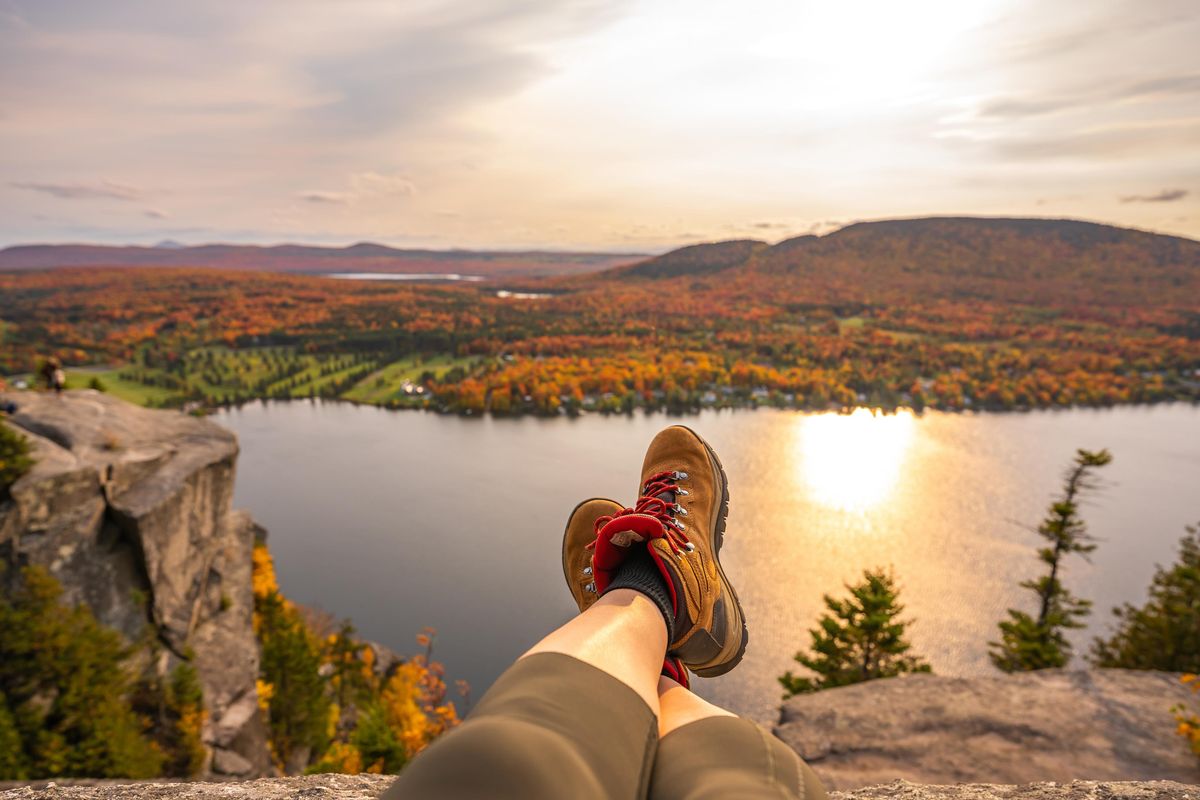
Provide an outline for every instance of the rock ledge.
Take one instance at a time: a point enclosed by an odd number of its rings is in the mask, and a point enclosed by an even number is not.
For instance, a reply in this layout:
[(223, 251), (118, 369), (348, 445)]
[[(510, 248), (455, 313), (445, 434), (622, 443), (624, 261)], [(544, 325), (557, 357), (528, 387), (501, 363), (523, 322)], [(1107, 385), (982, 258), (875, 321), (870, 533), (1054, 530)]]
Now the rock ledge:
[[(38, 787), (23, 787), (0, 791), (0, 800), (205, 800), (209, 798), (228, 800), (283, 800), (287, 799), (368, 800), (378, 797), (391, 784), (392, 776), (362, 775), (317, 775), (292, 778), (280, 778), (231, 783), (156, 783), (81, 785), (68, 786), (49, 784)], [(1074, 800), (1200, 800), (1200, 787), (1168, 781), (1039, 783), (1016, 786), (983, 784), (925, 785), (898, 781), (885, 785), (868, 787), (849, 792), (832, 792), (833, 800), (880, 800), (885, 797), (900, 800)]]

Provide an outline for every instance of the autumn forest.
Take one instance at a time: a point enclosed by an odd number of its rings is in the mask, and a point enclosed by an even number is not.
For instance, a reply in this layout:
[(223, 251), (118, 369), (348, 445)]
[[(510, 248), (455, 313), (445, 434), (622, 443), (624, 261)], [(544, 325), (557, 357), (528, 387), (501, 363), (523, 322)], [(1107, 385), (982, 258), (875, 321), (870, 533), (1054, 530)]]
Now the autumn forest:
[(64, 362), (72, 386), (94, 386), (152, 405), (229, 405), (261, 398), (337, 398), (392, 407), (476, 414), (544, 414), (722, 407), (1018, 409), (1200, 399), (1200, 242), (1093, 224), (1053, 220), (928, 219), (856, 224), (821, 237), (805, 236), (774, 244), (743, 240), (688, 247), (661, 256), (584, 274), (498, 277), (476, 282), (354, 281), (311, 275), (203, 267), (97, 266), (0, 272), (0, 375), (31, 375), (52, 355)]

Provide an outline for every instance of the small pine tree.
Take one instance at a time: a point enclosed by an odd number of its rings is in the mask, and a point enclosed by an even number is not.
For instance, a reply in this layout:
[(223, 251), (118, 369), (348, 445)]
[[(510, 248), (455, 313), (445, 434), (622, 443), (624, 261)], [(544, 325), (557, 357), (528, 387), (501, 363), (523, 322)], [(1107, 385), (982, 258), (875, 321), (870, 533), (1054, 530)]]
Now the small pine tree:
[(266, 703), (271, 748), (280, 766), (289, 765), (296, 753), (306, 750), (319, 756), (329, 744), (332, 700), (326, 693), (326, 681), (321, 675), (321, 645), (293, 604), (281, 595), (275, 578), (273, 564), (264, 544), (255, 545), (253, 581), (255, 600), (254, 625), (261, 646), (260, 679), (272, 688)]
[(1200, 524), (1185, 527), (1186, 532), (1180, 543), (1179, 560), (1169, 569), (1158, 566), (1151, 584), (1148, 602), (1140, 609), (1128, 604), (1112, 610), (1119, 622), (1117, 631), (1108, 639), (1098, 638), (1093, 642), (1091, 660), (1094, 665), (1101, 667), (1159, 670), (1174, 672), (1200, 673)]
[(1037, 618), (1017, 609), (1008, 609), (1009, 618), (999, 623), (1001, 641), (989, 643), (992, 649), (989, 656), (996, 667), (1006, 672), (1062, 667), (1070, 660), (1072, 648), (1065, 635), (1065, 630), (1083, 627), (1081, 619), (1090, 613), (1091, 601), (1074, 597), (1059, 579), (1063, 557), (1075, 553), (1086, 555), (1096, 549), (1095, 541), (1087, 534), (1086, 525), (1078, 511), (1081, 496), (1096, 488), (1094, 470), (1111, 463), (1112, 457), (1106, 449), (1095, 452), (1080, 449), (1065, 475), (1062, 496), (1051, 504), (1048, 514), (1037, 528), (1037, 533), (1051, 544), (1038, 550), (1039, 559), (1049, 566), (1049, 573), (1037, 579), (1022, 582), (1021, 586), (1034, 592), (1040, 601)]
[(796, 676), (790, 670), (778, 679), (786, 691), (784, 697), (912, 672), (931, 672), (931, 666), (918, 656), (910, 655), (911, 645), (904, 636), (908, 621), (898, 619), (905, 606), (898, 603), (899, 590), (892, 574), (883, 570), (863, 572), (863, 581), (853, 586), (845, 584), (850, 596), (844, 600), (825, 595), (824, 602), (829, 612), (821, 617), (818, 628), (810, 629), (812, 654), (797, 653), (794, 660), (816, 674), (816, 678)]
[(30, 446), (26, 438), (8, 427), (4, 422), (0, 419), (0, 499), (7, 495), (10, 486), (30, 469), (34, 462), (29, 456)]

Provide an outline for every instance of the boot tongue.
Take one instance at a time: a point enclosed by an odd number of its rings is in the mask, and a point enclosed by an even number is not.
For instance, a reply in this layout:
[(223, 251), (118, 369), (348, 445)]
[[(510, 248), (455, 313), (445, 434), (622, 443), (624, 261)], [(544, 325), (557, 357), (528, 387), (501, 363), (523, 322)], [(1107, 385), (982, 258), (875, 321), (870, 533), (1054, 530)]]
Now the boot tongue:
[(669, 504), (675, 504), (676, 492), (668, 490), (657, 494), (655, 497)]

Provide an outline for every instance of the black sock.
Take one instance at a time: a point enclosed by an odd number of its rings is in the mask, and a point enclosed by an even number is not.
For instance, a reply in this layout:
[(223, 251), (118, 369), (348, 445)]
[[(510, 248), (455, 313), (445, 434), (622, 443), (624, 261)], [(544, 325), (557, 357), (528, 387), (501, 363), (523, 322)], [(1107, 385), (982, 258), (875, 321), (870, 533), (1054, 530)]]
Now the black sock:
[(674, 611), (669, 589), (650, 555), (644, 549), (637, 547), (619, 568), (607, 591), (620, 588), (631, 589), (646, 595), (658, 606), (665, 620), (669, 642), (674, 639)]

